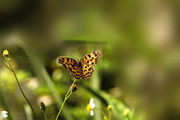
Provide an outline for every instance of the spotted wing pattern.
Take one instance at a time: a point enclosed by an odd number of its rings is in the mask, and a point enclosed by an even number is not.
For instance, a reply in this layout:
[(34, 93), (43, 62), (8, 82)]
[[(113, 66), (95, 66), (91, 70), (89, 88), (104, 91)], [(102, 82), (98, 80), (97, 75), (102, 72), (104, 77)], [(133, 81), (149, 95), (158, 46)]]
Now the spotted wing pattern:
[(82, 64), (82, 75), (84, 79), (90, 78), (92, 75), (92, 73), (96, 70), (90, 65), (96, 65), (97, 63), (98, 58), (103, 54), (100, 53), (102, 52), (98, 50), (96, 51), (95, 51), (86, 55), (82, 57), (80, 61)]
[(80, 79), (82, 76), (82, 74), (81, 69), (77, 63), (77, 61), (71, 58), (64, 57), (60, 57), (58, 60), (58, 61), (60, 64), (64, 64), (63, 65), (66, 69), (70, 71), (71, 75), (75, 77), (76, 79)]
[(83, 76), (82, 74), (83, 79), (86, 79), (91, 77), (93, 72), (96, 70), (90, 65), (86, 63), (82, 63), (82, 70)]
[(98, 51), (95, 51), (86, 55), (81, 58), (80, 62), (89, 64), (90, 65), (96, 65), (99, 57), (102, 55), (100, 50), (96, 50)]
[(102, 55), (100, 50), (96, 50), (98, 51), (95, 51), (84, 56), (80, 59), (81, 60), (77, 62), (77, 61), (71, 58), (64, 57), (60, 57), (59, 59), (59, 63), (64, 65), (65, 68), (70, 71), (71, 75), (75, 77), (77, 79), (81, 79), (81, 78), (85, 79), (90, 78), (95, 70), (92, 66), (92, 65), (96, 65), (97, 63), (98, 58)]

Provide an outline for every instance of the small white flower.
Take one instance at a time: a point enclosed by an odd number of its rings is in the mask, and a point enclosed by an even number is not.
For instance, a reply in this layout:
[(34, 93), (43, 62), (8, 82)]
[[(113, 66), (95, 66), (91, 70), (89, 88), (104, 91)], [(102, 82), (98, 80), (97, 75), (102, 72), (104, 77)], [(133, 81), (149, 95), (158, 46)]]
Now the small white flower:
[(89, 104), (87, 106), (87, 110), (90, 111), (90, 115), (93, 116), (94, 115), (94, 111), (93, 110), (95, 107), (94, 99), (92, 98), (91, 97)]
[(1, 117), (1, 119), (6, 118), (8, 117), (7, 113), (9, 112), (6, 111), (1, 111), (0, 119)]

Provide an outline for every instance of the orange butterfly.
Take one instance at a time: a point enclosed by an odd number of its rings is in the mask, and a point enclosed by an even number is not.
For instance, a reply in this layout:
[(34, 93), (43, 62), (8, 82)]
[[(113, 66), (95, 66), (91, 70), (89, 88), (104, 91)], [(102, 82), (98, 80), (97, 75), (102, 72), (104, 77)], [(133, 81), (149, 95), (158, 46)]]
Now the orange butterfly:
[(84, 56), (79, 60), (81, 61), (77, 60), (77, 61), (71, 58), (65, 57), (60, 57), (58, 60), (59, 63), (64, 65), (65, 68), (71, 72), (69, 73), (77, 79), (82, 79), (80, 78), (86, 79), (91, 77), (93, 72), (96, 70), (91, 66), (98, 64), (97, 63), (98, 58), (102, 55), (100, 50), (96, 50), (98, 51), (95, 51)]

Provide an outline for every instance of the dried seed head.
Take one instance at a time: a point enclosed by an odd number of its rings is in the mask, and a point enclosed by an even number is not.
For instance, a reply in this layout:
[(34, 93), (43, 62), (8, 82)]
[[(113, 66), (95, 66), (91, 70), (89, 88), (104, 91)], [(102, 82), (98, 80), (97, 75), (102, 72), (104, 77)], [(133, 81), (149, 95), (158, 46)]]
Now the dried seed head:
[(44, 103), (44, 102), (40, 102), (40, 109), (45, 112), (46, 111), (46, 107)]

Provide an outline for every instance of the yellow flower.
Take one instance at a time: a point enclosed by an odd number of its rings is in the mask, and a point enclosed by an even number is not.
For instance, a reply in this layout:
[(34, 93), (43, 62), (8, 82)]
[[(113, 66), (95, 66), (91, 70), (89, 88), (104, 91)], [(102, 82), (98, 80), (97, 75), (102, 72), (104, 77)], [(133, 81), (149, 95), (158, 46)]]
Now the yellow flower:
[(6, 60), (10, 60), (9, 51), (8, 50), (4, 50), (3, 52), (3, 56), (4, 56)]
[(89, 104), (87, 106), (87, 110), (90, 111), (90, 115), (93, 116), (94, 114), (93, 108), (94, 110), (95, 107), (94, 100), (95, 99), (91, 98)]
[(8, 50), (4, 50), (3, 52), (3, 56), (5, 56), (9, 55), (9, 54)]
[(108, 105), (107, 110), (110, 111), (112, 110), (112, 106), (110, 105)]
[(87, 106), (87, 110), (90, 111), (91, 109), (91, 107), (89, 103)]
[(125, 109), (124, 110), (124, 117), (126, 117), (130, 114), (130, 110), (127, 108)]

